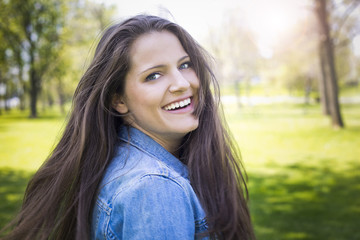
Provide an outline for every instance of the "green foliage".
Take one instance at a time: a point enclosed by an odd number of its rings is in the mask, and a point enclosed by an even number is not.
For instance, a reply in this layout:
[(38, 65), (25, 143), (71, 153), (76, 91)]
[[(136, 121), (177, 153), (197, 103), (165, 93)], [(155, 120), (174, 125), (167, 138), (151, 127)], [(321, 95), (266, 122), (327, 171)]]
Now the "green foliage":
[[(17, 76), (10, 76), (7, 82), (8, 87), (16, 81), (20, 84), (16, 84), (14, 89), (10, 89), (11, 93), (7, 98), (18, 96), (23, 100), (22, 96), (25, 92), (29, 93), (31, 101), (31, 116), (36, 117), (37, 113), (36, 102), (43, 86), (43, 79), (46, 74), (53, 74), (54, 70), (58, 68), (59, 56), (62, 47), (61, 34), (63, 26), (63, 20), (64, 12), (63, 1), (53, 0), (15, 0), (11, 1), (1, 1), (1, 6), (5, 9), (1, 19), (0, 30), (2, 34), (2, 41), (6, 44), (5, 46), (9, 61), (0, 63), (8, 75), (15, 75), (10, 73), (17, 70)], [(29, 83), (26, 88), (24, 82), (24, 76), (26, 73)]]
[[(83, 73), (86, 60), (92, 56), (90, 49), (99, 33), (109, 24), (114, 13), (114, 7), (90, 1), (64, 0), (14, 0), (10, 1), (0, 0), (0, 38), (1, 42), (0, 49), (0, 82), (7, 85), (5, 99), (16, 96), (20, 98), (21, 105), (25, 106), (26, 97), (30, 97), (34, 103), (40, 97), (45, 108), (56, 103), (63, 105), (66, 101), (70, 101), (75, 88)], [(31, 103), (32, 109), (35, 104)]]
[[(258, 106), (238, 108), (235, 104), (225, 105), (225, 112), (230, 127), (240, 147), (249, 178), (250, 206), (257, 236), (259, 240), (271, 239), (344, 240), (359, 239), (360, 233), (358, 226), (360, 219), (360, 175), (360, 156), (360, 105), (343, 105), (342, 107), (347, 129), (335, 130), (328, 128), (328, 119), (321, 115), (318, 105), (282, 105)], [(27, 181), (48, 155), (61, 132), (65, 120), (57, 109), (48, 111), (42, 114), (39, 119), (27, 119), (27, 113), (14, 112), (0, 116), (0, 226), (4, 226), (12, 218), (19, 207)]]

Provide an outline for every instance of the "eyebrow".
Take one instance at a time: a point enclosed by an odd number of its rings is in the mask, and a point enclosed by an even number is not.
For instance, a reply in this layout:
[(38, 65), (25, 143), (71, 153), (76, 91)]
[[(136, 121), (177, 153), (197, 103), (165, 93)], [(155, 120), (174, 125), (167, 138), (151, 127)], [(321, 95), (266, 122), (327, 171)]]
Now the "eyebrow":
[[(167, 65), (157, 65), (152, 67), (151, 67), (147, 69), (146, 69), (137, 75), (140, 75), (148, 71), (153, 69), (165, 67)], [(186, 55), (182, 57), (178, 60), (178, 63), (182, 61), (187, 58), (190, 58), (188, 57), (190, 56)]]

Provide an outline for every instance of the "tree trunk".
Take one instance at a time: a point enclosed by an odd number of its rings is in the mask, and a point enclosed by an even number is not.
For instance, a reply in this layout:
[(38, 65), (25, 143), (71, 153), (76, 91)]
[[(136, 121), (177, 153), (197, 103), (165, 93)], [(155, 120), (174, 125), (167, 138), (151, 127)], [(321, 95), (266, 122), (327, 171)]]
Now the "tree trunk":
[[(2, 102), (3, 98), (2, 95), (3, 95), (1, 91), (3, 90), (0, 90), (0, 115), (2, 115)], [(2, 73), (0, 69), (0, 89), (3, 84), (2, 81)]]
[(330, 77), (329, 79), (331, 82), (328, 86), (329, 103), (331, 116), (332, 120), (332, 123), (334, 127), (344, 127), (344, 125), (341, 114), (340, 109), (339, 99), (338, 92), (337, 75), (335, 67), (335, 58), (333, 49), (334, 51), (333, 45), (331, 39), (327, 39), (325, 43), (326, 50), (326, 54), (329, 62), (329, 69)]
[(312, 78), (308, 76), (307, 77), (307, 78), (305, 82), (304, 94), (305, 96), (305, 104), (308, 105), (310, 104), (310, 96), (312, 89)]
[(24, 61), (21, 56), (22, 50), (21, 48), (19, 49), (14, 48), (13, 52), (14, 51), (16, 55), (16, 59), (17, 65), (19, 69), (18, 76), (19, 83), (17, 87), (17, 92), (19, 99), (20, 103), (19, 104), (19, 109), (22, 111), (26, 110), (25, 109), (25, 83), (23, 78), (24, 70)]
[(58, 87), (57, 91), (58, 89), (59, 102), (61, 113), (62, 114), (64, 115), (65, 113), (65, 95), (63, 87), (63, 83), (61, 77), (58, 80)]
[(30, 49), (30, 116), (28, 117), (33, 118), (37, 118), (37, 109), (38, 89), (39, 80), (37, 76), (35, 67), (34, 58), (34, 54), (32, 51), (32, 49)]
[(9, 103), (8, 99), (9, 100), (11, 96), (10, 97), (10, 93), (9, 86), (6, 90), (4, 97), (4, 108), (6, 112), (10, 112), (11, 108), (9, 104)]
[(21, 87), (22, 91), (21, 89), (22, 92), (19, 93), (19, 100), (20, 102), (19, 107), (20, 111), (24, 111), (25, 109), (25, 90), (24, 83), (22, 83), (21, 85), (22, 89)]
[(38, 117), (37, 112), (37, 103), (39, 88), (40, 84), (39, 83), (40, 80), (38, 76), (37, 70), (35, 64), (35, 57), (37, 46), (36, 48), (37, 42), (32, 38), (33, 30), (34, 26), (32, 25), (31, 18), (31, 13), (27, 10), (27, 6), (22, 14), (23, 14), (23, 19), (22, 26), (24, 30), (27, 40), (29, 44), (29, 48), (27, 49), (30, 60), (29, 63), (30, 68), (29, 70), (30, 90), (29, 88), (30, 98), (30, 118), (36, 118)]
[(344, 124), (342, 120), (339, 101), (338, 94), (337, 76), (335, 66), (334, 46), (330, 34), (330, 30), (328, 21), (328, 17), (327, 6), (326, 7), (327, 0), (315, 0), (317, 9), (317, 13), (319, 21), (321, 35), (320, 39), (320, 43), (324, 49), (325, 69), (326, 74), (327, 78), (326, 87), (327, 94), (329, 102), (330, 113), (332, 121), (332, 125), (337, 128), (343, 128)]
[(19, 99), (19, 109), (22, 111), (26, 110), (25, 109), (25, 85), (23, 77), (23, 68), (22, 64), (18, 63), (19, 71), (18, 75), (19, 83), (17, 87), (17, 92)]
[(325, 55), (323, 45), (321, 40), (318, 45), (319, 51), (319, 55), (320, 65), (321, 75), (319, 79), (319, 89), (321, 102), (322, 110), (323, 114), (326, 115), (330, 116), (330, 112), (329, 99), (327, 88), (327, 81), (328, 77), (327, 76)]
[(36, 76), (33, 75), (35, 75), (32, 70), (30, 80), (31, 84), (30, 93), (30, 110), (31, 110), (30, 114), (30, 118), (37, 118), (37, 101), (38, 93), (36, 87)]

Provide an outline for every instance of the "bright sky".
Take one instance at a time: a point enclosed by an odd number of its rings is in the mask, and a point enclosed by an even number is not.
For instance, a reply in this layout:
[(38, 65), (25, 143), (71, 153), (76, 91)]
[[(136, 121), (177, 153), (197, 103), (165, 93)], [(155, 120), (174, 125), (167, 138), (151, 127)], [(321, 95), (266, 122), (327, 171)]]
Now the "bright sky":
[(271, 57), (272, 53), (272, 46), (277, 42), (281, 35), (290, 29), (302, 18), (311, 13), (307, 5), (308, 0), (254, 0), (252, 1), (243, 1), (242, 7), (244, 8), (245, 19), (247, 20), (247, 24), (254, 33), (255, 33), (261, 53), (265, 57)]
[(118, 13), (117, 18), (123, 18), (142, 13), (154, 14), (160, 16), (172, 19), (183, 27), (196, 39), (201, 43), (210, 28), (218, 26), (222, 23), (224, 17), (233, 9), (238, 9), (239, 16), (256, 35), (259, 49), (264, 57), (271, 57), (272, 53), (272, 46), (282, 34), (292, 27), (298, 20), (306, 16), (310, 12), (308, 4), (310, 0), (213, 0), (182, 0), (180, 1), (170, 0), (93, 0), (99, 2), (116, 5)]
[(117, 0), (95, 0), (99, 2), (104, 2), (107, 4), (111, 3), (117, 6), (119, 18), (128, 17), (142, 13), (152, 14), (169, 18), (182, 26), (194, 37), (199, 40), (206, 34), (209, 27), (217, 25), (221, 23), (223, 16), (225, 10), (229, 8), (237, 2), (236, 0), (183, 0), (179, 1), (169, 0), (129, 0), (125, 1)]
[(355, 37), (353, 41), (353, 50), (355, 54), (355, 55), (360, 57), (360, 35), (359, 35)]
[(115, 4), (118, 9), (118, 17), (120, 18), (132, 16), (141, 13), (148, 13), (168, 17), (170, 12), (176, 22), (182, 26), (192, 34), (196, 39), (200, 40), (206, 33), (209, 27), (220, 25), (224, 16), (230, 9), (239, 8), (244, 17), (251, 27), (259, 36), (265, 42), (270, 41), (271, 35), (276, 35), (277, 32), (284, 31), (299, 18), (304, 11), (303, 7), (307, 0), (240, 0), (184, 0), (180, 1), (162, 0), (129, 0), (125, 1), (117, 0), (96, 0), (99, 2), (104, 2), (107, 4)]

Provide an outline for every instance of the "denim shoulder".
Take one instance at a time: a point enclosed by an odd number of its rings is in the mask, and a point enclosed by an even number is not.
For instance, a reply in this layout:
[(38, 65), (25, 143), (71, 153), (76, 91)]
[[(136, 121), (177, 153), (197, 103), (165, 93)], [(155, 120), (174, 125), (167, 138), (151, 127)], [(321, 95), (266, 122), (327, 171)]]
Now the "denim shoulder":
[(107, 179), (103, 185), (94, 207), (92, 222), (92, 239), (201, 239), (196, 237), (197, 234), (205, 232), (207, 228), (204, 212), (199, 201), (188, 180), (180, 175), (169, 166), (155, 158), (146, 154), (131, 151), (131, 154), (125, 154), (128, 156), (126, 164), (118, 164), (109, 167), (110, 176), (108, 175), (103, 179)]

